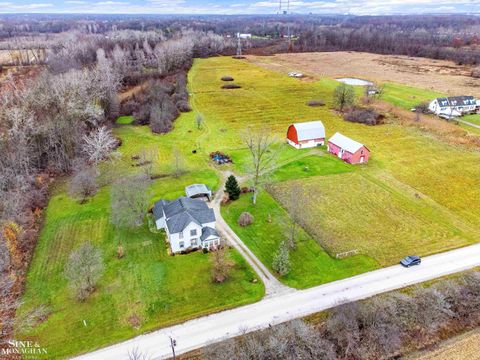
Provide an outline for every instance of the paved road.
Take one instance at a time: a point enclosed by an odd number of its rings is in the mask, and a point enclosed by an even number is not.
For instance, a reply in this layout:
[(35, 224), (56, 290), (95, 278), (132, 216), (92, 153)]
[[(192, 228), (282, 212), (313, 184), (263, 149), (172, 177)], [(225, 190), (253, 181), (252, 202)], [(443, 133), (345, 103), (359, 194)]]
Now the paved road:
[(471, 246), (424, 258), (420, 266), (407, 269), (397, 265), (308, 289), (272, 296), (256, 303), (196, 319), (174, 326), (136, 337), (136, 338), (76, 358), (80, 360), (126, 360), (128, 352), (135, 347), (148, 354), (154, 359), (161, 359), (171, 356), (169, 336), (173, 336), (177, 341), (176, 354), (186, 352), (203, 346), (209, 343), (236, 336), (242, 333), (264, 328), (272, 324), (276, 324), (318, 312), (335, 306), (342, 302), (353, 301), (457, 272), (480, 266), (480, 243)]

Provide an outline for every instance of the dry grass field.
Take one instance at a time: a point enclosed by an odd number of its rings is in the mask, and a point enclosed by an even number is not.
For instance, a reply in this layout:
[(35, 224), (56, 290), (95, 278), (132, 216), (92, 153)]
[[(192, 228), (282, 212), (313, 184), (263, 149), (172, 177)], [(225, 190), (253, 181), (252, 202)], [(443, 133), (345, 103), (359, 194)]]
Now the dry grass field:
[(427, 351), (419, 353), (407, 358), (409, 360), (480, 360), (480, 354), (479, 350), (480, 346), (480, 329), (478, 329), (446, 341), (439, 346), (439, 348), (431, 351)]
[(286, 73), (290, 71), (301, 71), (313, 78), (330, 77), (356, 77), (376, 82), (394, 82), (410, 86), (431, 90), (448, 94), (480, 96), (480, 79), (470, 78), (471, 66), (459, 66), (450, 61), (446, 61), (393, 55), (383, 55), (355, 52), (322, 52), (320, 53), (309, 53), (279, 54), (272, 56), (248, 56), (249, 61), (275, 71)]

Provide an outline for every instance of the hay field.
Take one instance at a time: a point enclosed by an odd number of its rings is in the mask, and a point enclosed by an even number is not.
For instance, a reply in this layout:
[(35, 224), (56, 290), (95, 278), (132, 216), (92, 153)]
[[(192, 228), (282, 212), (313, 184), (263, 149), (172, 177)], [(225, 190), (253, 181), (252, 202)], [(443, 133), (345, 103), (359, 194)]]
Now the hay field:
[[(395, 263), (398, 258), (411, 252), (425, 255), (478, 242), (480, 237), (480, 154), (463, 146), (453, 146), (418, 128), (394, 124), (371, 127), (346, 122), (330, 109), (332, 92), (338, 82), (327, 78), (317, 81), (302, 81), (248, 62), (219, 57), (197, 60), (190, 74), (195, 105), (206, 117), (210, 131), (204, 143), (208, 147), (220, 147), (226, 152), (241, 149), (240, 132), (247, 126), (261, 127), (268, 126), (279, 139), (284, 139), (287, 127), (291, 122), (321, 119), (325, 124), (328, 136), (339, 131), (367, 145), (372, 151), (371, 163), (358, 169), (359, 174), (328, 175), (324, 177), (312, 177), (299, 181), (285, 181), (273, 186), (281, 190), (273, 192), (288, 210), (289, 205), (278, 193), (288, 194), (293, 186), (300, 186), (313, 195), (305, 226), (329, 250), (350, 250), (353, 243), (383, 265)], [(222, 75), (231, 75), (242, 88), (235, 90), (220, 90)], [(304, 103), (311, 99), (323, 99), (328, 105), (313, 109)], [(335, 209), (341, 214), (326, 214), (326, 209)], [(365, 212), (359, 215), (359, 208)]]
[(255, 56), (247, 56), (250, 62), (267, 67), (272, 70), (287, 73), (291, 71), (301, 71), (314, 78), (330, 77), (334, 78), (341, 77), (356, 77), (376, 82), (393, 82), (452, 95), (474, 95), (480, 98), (480, 79), (475, 79), (470, 76), (472, 68), (468, 66), (460, 66), (450, 61), (437, 60), (422, 58), (393, 55), (384, 55), (356, 52), (323, 52), (319, 53), (311, 53), (279, 54), (267, 57)]
[(480, 358), (479, 346), (480, 342), (480, 329), (475, 330), (446, 341), (439, 346), (439, 348), (431, 351), (427, 351), (419, 353), (407, 358), (410, 360), (479, 360)]

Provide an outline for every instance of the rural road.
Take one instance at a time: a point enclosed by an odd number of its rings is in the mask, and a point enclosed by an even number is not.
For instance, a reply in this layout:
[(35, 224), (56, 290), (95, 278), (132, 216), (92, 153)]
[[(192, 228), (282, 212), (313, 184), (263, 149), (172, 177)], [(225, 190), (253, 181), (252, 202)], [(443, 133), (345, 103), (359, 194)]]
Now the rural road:
[(216, 342), (239, 335), (243, 333), (265, 328), (272, 324), (276, 324), (315, 313), (335, 306), (342, 302), (348, 302), (366, 298), (378, 294), (436, 278), (446, 275), (480, 266), (480, 244), (470, 246), (423, 258), (422, 265), (406, 269), (397, 265), (308, 289), (285, 293), (265, 298), (259, 302), (188, 321), (184, 323), (142, 335), (132, 339), (76, 358), (78, 360), (128, 360), (128, 352), (135, 348), (147, 354), (153, 359), (162, 359), (171, 356), (170, 336), (177, 340), (176, 353), (184, 353), (211, 343)]

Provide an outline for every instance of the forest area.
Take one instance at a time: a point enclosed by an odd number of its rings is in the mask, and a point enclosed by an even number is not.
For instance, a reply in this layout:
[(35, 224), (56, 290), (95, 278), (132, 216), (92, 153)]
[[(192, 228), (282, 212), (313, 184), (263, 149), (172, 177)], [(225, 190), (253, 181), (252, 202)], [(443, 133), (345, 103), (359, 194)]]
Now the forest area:
[[(393, 18), (381, 17), (327, 16), (196, 16), (144, 17), (103, 15), (79, 16), (42, 15), (26, 17), (0, 16), (0, 54), (7, 54), (0, 64), (0, 175), (0, 342), (12, 334), (16, 309), (19, 305), (26, 274), (41, 227), (49, 195), (49, 188), (55, 179), (71, 174), (77, 181), (77, 194), (89, 190), (87, 180), (101, 161), (110, 158), (119, 143), (110, 130), (118, 117), (133, 115), (137, 124), (149, 125), (153, 133), (168, 133), (179, 113), (190, 111), (186, 74), (195, 58), (236, 54), (236, 32), (251, 33), (257, 37), (243, 41), (244, 53), (271, 54), (285, 52), (339, 51), (343, 50), (415, 56), (451, 60), (457, 63), (478, 66), (480, 62), (480, 17), (460, 16), (454, 18), (413, 16)], [(118, 94), (139, 86), (142, 90), (120, 99)], [(290, 47), (285, 37), (288, 31), (296, 38)], [(480, 71), (471, 74), (480, 77)]]

